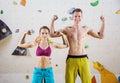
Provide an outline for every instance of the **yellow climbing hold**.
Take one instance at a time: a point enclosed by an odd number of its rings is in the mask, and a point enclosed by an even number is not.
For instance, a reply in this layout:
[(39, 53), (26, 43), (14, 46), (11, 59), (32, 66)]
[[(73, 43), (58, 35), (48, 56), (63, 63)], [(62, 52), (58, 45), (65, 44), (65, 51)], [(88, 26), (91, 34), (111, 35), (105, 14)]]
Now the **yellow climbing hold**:
[(7, 31), (6, 28), (3, 28), (2, 31), (4, 33), (8, 32)]
[(48, 42), (51, 43), (53, 41), (49, 39), (48, 38)]
[(120, 14), (120, 8), (119, 10), (114, 13), (116, 14)]

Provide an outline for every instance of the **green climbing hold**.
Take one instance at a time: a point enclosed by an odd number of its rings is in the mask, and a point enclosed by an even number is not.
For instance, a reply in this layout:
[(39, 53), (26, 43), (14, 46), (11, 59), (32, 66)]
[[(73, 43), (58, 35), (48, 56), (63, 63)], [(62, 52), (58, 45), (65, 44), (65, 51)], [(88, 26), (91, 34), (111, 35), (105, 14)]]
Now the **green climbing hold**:
[(92, 4), (90, 5), (94, 7), (97, 6), (99, 4), (99, 0), (97, 0), (94, 2), (89, 3)]
[(90, 46), (86, 45), (85, 44), (84, 48), (88, 48)]
[(62, 21), (67, 21), (67, 17), (63, 17), (65, 18), (62, 18)]
[(51, 43), (53, 41), (49, 39), (48, 38), (48, 43)]
[(3, 10), (2, 9), (0, 13), (3, 14)]

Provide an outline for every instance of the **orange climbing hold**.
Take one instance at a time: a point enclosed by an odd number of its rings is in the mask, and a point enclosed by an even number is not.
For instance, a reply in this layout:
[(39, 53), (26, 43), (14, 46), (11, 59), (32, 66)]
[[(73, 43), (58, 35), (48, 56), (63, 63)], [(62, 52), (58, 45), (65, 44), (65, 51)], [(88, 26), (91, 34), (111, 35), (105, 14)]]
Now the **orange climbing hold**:
[(40, 40), (41, 40), (39, 36), (37, 36), (35, 40), (36, 43), (40, 42)]
[(94, 68), (98, 70), (100, 74), (101, 78), (101, 83), (119, 83), (115, 74), (107, 69), (106, 68), (105, 69), (103, 65), (96, 61), (97, 62), (93, 62), (93, 64)]
[(26, 4), (26, 0), (21, 0), (20, 4), (23, 6), (27, 5)]
[(96, 80), (95, 76), (93, 76), (92, 79), (92, 83), (97, 83)]

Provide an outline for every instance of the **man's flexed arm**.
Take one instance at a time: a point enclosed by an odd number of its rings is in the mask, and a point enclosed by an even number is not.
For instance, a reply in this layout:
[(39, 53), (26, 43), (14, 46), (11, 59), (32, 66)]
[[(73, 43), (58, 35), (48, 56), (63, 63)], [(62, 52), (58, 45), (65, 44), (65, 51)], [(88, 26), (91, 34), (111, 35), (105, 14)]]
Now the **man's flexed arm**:
[(60, 37), (61, 35), (61, 31), (63, 34), (64, 30), (61, 29), (57, 31), (55, 31), (54, 26), (55, 21), (59, 18), (55, 15), (54, 15), (51, 22), (50, 27), (50, 36), (53, 37)]
[(88, 31), (88, 34), (96, 38), (103, 39), (104, 38), (104, 34), (105, 24), (105, 19), (102, 15), (100, 18), (101, 22), (101, 27), (98, 33), (94, 32), (92, 29)]
[(99, 32), (98, 33), (100, 38), (103, 38), (104, 37), (104, 33), (105, 23), (105, 19), (102, 15), (100, 18), (102, 23), (101, 22), (101, 27)]

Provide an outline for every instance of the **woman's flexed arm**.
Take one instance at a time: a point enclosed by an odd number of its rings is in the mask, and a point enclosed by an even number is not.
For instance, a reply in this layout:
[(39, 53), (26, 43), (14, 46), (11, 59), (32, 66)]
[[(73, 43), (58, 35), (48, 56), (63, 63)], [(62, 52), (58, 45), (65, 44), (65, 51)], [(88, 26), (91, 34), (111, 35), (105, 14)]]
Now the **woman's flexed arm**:
[(29, 29), (26, 33), (24, 33), (20, 40), (18, 44), (19, 47), (28, 48), (30, 48), (34, 46), (35, 44), (35, 42), (25, 42), (26, 35), (31, 35), (31, 33)]

